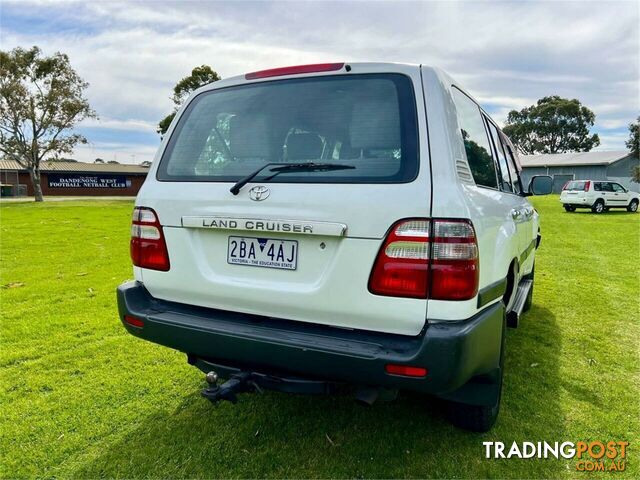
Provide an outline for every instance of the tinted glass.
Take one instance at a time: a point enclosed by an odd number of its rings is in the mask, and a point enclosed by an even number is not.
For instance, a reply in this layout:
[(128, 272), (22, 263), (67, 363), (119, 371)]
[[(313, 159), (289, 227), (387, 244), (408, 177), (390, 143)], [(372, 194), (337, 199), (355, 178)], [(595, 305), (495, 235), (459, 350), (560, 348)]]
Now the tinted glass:
[(595, 182), (594, 185), (594, 191), (602, 191), (602, 183), (598, 182)]
[(512, 184), (506, 157), (503, 148), (501, 140), (496, 127), (489, 121), (487, 121), (488, 127), (496, 150), (499, 169), (500, 189), (509, 192), (513, 192)]
[(505, 152), (507, 155), (507, 161), (512, 183), (514, 193), (520, 194), (522, 193), (521, 186), (518, 175), (515, 159), (513, 153), (510, 146), (503, 140), (503, 144), (505, 148)]
[(276, 176), (267, 168), (255, 181), (267, 178), (273, 182), (375, 183), (412, 181), (416, 176), (418, 169), (416, 106), (411, 82), (406, 76), (395, 74), (376, 75), (330, 76), (264, 82), (217, 90), (201, 94), (192, 101), (181, 118), (160, 163), (158, 174), (159, 180), (208, 181), (236, 181), (270, 162), (295, 163), (317, 162), (346, 164), (355, 168), (327, 171), (281, 173)]
[(620, 185), (616, 183), (612, 183), (611, 185), (612, 185), (614, 192), (625, 192), (624, 188)]
[(575, 191), (584, 191), (585, 189), (585, 181), (571, 181), (565, 186), (564, 190)]
[(602, 191), (607, 192), (612, 192), (614, 191), (613, 186), (611, 183), (604, 182), (603, 184), (602, 182)]
[(476, 184), (493, 188), (497, 188), (497, 184), (496, 173), (489, 143), (482, 116), (478, 105), (460, 91), (453, 87), (453, 95), (456, 106), (458, 119), (469, 165)]

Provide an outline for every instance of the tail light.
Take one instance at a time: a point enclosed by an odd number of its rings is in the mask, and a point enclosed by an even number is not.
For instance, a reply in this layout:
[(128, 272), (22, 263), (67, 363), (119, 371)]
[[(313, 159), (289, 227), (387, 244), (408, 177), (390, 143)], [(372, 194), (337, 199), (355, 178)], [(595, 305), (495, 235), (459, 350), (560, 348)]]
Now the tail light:
[(564, 191), (569, 183), (569, 181), (566, 181), (562, 188), (563, 192)]
[(584, 191), (587, 192), (588, 192), (591, 182), (589, 181), (585, 181), (584, 186)]
[(369, 283), (369, 290), (375, 294), (389, 296), (427, 298), (428, 286), (428, 269), (430, 220), (416, 219), (398, 222), (393, 226), (384, 243), (379, 253), (373, 268)]
[(464, 220), (433, 220), (433, 229), (432, 252), (430, 268), (431, 282), (430, 298), (438, 300), (467, 300), (476, 296), (479, 282), (478, 251), (475, 233), (471, 222)]
[(133, 212), (131, 232), (130, 251), (132, 261), (134, 265), (143, 268), (162, 271), (168, 271), (170, 268), (170, 264), (162, 227), (159, 222), (159, 219), (154, 210), (144, 207), (136, 207)]
[(478, 288), (478, 253), (475, 233), (471, 223), (467, 220), (420, 219), (402, 220), (395, 224), (387, 236), (375, 262), (369, 282), (369, 291), (377, 295), (444, 300), (467, 300), (476, 296)]

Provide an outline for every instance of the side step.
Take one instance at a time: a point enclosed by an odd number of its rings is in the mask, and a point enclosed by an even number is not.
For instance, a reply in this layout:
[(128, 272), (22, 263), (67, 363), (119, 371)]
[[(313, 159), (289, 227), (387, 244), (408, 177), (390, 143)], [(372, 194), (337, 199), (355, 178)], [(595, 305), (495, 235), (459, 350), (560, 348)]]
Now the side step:
[(516, 291), (516, 295), (512, 311), (507, 313), (507, 326), (513, 328), (517, 328), (521, 314), (522, 314), (527, 298), (534, 282), (530, 279), (523, 279), (519, 284)]

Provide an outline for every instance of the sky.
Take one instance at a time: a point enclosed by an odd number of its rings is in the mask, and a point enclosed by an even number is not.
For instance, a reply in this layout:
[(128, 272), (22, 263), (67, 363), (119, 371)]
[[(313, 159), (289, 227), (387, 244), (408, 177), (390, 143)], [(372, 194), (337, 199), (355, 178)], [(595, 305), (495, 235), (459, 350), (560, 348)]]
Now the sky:
[(594, 129), (601, 137), (600, 150), (624, 150), (629, 125), (640, 113), (640, 1), (598, 2), (521, 1), (425, 2), (346, 2), (305, 1), (267, 2), (233, 1), (168, 2), (64, 1), (0, 0), (0, 45), (2, 50), (37, 45), (48, 55), (58, 51), (66, 53), (78, 74), (91, 84), (85, 93), (100, 119), (83, 122), (78, 129), (90, 142), (77, 148), (72, 158), (89, 162), (98, 157), (130, 164), (152, 159), (161, 139), (156, 131), (158, 121), (172, 111), (171, 95), (174, 84), (198, 65), (208, 64), (223, 78), (270, 67), (334, 61), (384, 61), (418, 63), (442, 67), (467, 89), (501, 126), (510, 110), (522, 108), (549, 94), (578, 99), (597, 114)]

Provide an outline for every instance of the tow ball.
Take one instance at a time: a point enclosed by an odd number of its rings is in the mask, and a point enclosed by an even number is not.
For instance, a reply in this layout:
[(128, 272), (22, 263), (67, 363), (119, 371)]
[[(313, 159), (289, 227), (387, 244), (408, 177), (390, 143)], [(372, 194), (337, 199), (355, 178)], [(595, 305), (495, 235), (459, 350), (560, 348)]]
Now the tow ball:
[(237, 401), (237, 394), (241, 393), (262, 392), (261, 388), (257, 384), (253, 377), (252, 372), (241, 372), (230, 376), (228, 380), (221, 385), (217, 385), (218, 375), (212, 371), (206, 374), (206, 381), (211, 385), (200, 393), (206, 398), (214, 404), (220, 401), (226, 400), (235, 404)]

